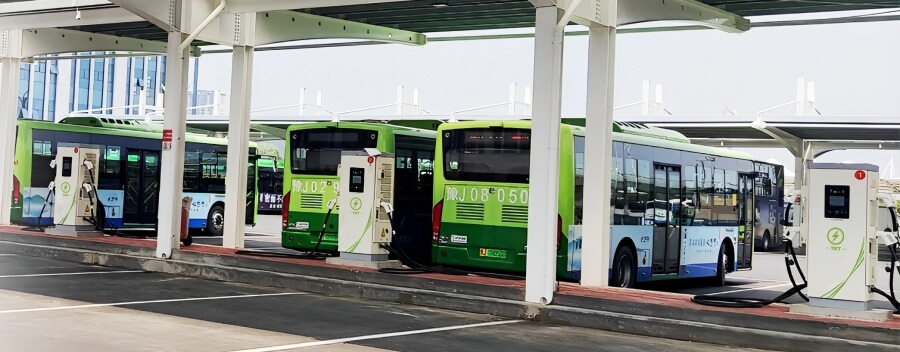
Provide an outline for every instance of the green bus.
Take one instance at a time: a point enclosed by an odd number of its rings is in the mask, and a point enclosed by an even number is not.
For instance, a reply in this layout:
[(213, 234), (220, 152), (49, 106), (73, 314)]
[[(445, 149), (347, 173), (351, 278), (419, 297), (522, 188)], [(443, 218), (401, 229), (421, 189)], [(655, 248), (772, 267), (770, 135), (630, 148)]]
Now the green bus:
[[(288, 128), (286, 136), (287, 164), (284, 170), (284, 190), (282, 216), (282, 247), (304, 251), (316, 250), (327, 252), (337, 252), (338, 209), (334, 209), (328, 219), (328, 201), (335, 199), (339, 188), (337, 170), (342, 151), (376, 148), (382, 152), (395, 154), (394, 224), (399, 227), (393, 242), (414, 260), (430, 260), (430, 213), (433, 178), (432, 171), (435, 143), (435, 132), (380, 123), (354, 122), (322, 122), (293, 125)], [(324, 225), (324, 234), (320, 240)]]
[[(53, 223), (52, 206), (44, 206), (50, 194), (48, 187), (56, 174), (49, 164), (54, 159), (58, 143), (79, 143), (97, 145), (102, 149), (99, 165), (98, 196), (105, 209), (106, 229), (156, 228), (158, 207), (178, 205), (159, 205), (162, 126), (145, 124), (137, 121), (103, 117), (68, 117), (57, 123), (21, 119), (17, 123), (16, 146), (14, 166), (14, 187), (11, 219), (13, 223), (28, 226), (47, 226)], [(227, 139), (188, 133), (186, 137), (183, 194), (192, 198), (189, 221), (189, 229), (201, 230), (211, 235), (221, 235), (224, 227), (225, 169), (226, 165)], [(256, 143), (251, 143), (249, 152), (246, 224), (254, 224), (256, 217)]]
[[(754, 163), (748, 154), (723, 149), (694, 145), (680, 133), (638, 124), (616, 122), (611, 147), (613, 166), (611, 190), (610, 285), (632, 287), (635, 283), (654, 280), (704, 277), (722, 285), (725, 272), (751, 268), (754, 204)], [(439, 127), (434, 174), (432, 260), (433, 264), (512, 273), (524, 273), (526, 264), (531, 126), (530, 121), (479, 121), (446, 123)], [(563, 124), (560, 129), (559, 193), (556, 236), (558, 241), (557, 276), (574, 281), (581, 277), (581, 227), (583, 216), (584, 150), (584, 128)]]

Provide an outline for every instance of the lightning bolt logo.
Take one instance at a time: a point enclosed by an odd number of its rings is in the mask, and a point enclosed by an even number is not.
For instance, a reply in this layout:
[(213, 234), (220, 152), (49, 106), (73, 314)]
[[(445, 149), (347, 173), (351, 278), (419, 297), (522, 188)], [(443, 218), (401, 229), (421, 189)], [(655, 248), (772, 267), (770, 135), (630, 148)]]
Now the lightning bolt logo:
[(844, 231), (839, 228), (835, 227), (828, 230), (827, 234), (827, 238), (828, 242), (835, 246), (840, 245), (844, 241), (845, 237)]

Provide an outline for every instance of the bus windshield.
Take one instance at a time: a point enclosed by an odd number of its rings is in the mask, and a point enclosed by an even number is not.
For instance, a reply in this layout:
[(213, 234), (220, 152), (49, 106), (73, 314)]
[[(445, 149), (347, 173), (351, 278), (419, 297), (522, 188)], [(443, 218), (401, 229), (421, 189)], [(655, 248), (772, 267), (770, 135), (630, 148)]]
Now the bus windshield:
[(377, 144), (378, 131), (351, 129), (325, 128), (326, 129), (300, 130), (291, 132), (291, 153), (290, 158), (292, 172), (304, 174), (327, 175), (337, 175), (337, 168), (341, 158), (341, 152), (345, 150), (361, 150), (365, 148), (375, 148)]
[(529, 179), (530, 153), (530, 130), (518, 129), (483, 128), (479, 129), (451, 130), (445, 132), (443, 144), (444, 154), (444, 170), (445, 178), (449, 180), (495, 182), (528, 183)]

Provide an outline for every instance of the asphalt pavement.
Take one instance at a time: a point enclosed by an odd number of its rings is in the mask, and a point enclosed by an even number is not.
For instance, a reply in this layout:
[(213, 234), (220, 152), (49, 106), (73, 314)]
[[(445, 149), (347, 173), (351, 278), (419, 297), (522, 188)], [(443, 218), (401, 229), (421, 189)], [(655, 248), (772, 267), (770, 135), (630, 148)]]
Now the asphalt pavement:
[[(702, 280), (681, 280), (669, 282), (659, 282), (639, 287), (645, 289), (681, 293), (695, 295), (708, 294), (760, 299), (771, 299), (792, 288), (786, 269), (783, 252), (779, 250), (770, 252), (754, 252), (752, 269), (729, 274), (726, 278), (726, 285), (722, 287), (710, 287)], [(295, 254), (295, 251), (282, 248), (280, 242), (280, 215), (259, 215), (255, 227), (248, 227), (245, 242), (246, 248), (257, 250), (280, 253)], [(889, 275), (883, 268), (890, 264), (883, 261), (878, 264), (877, 271), (876, 286), (884, 291), (889, 292)], [(201, 236), (194, 239), (196, 243), (215, 245), (221, 245), (222, 237), (211, 237)], [(893, 309), (887, 300), (879, 296), (874, 307), (884, 309)], [(805, 302), (796, 295), (785, 300), (785, 303), (800, 303)], [(805, 270), (806, 263), (804, 254), (797, 257)], [(794, 271), (795, 281), (800, 282), (799, 274)], [(895, 278), (900, 282), (900, 277)]]
[(0, 244), (0, 350), (19, 351), (86, 351), (109, 350), (147, 351), (271, 351), (296, 350), (335, 351), (658, 351), (754, 351), (744, 349), (613, 333), (589, 329), (556, 326), (478, 314), (464, 313), (391, 303), (332, 297), (274, 288), (188, 278), (164, 274), (84, 265), (18, 254), (5, 244)]

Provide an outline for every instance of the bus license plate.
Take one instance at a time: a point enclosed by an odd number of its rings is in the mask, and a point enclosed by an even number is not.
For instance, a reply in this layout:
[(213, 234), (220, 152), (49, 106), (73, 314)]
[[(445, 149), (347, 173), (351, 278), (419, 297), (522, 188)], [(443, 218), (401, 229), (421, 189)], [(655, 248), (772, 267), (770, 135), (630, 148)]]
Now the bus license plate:
[(479, 256), (484, 257), (493, 258), (504, 259), (507, 257), (506, 252), (506, 250), (480, 248), (479, 252)]

